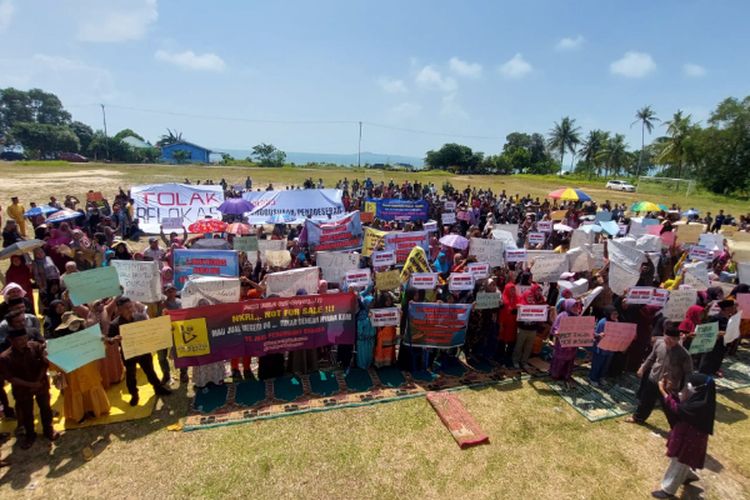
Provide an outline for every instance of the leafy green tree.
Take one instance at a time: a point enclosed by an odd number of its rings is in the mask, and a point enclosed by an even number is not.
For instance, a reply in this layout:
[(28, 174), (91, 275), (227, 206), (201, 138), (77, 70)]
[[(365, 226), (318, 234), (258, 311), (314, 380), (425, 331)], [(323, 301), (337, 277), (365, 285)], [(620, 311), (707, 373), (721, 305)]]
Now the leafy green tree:
[(191, 157), (192, 156), (190, 151), (184, 150), (176, 150), (172, 155), (174, 159), (178, 164), (182, 164), (188, 161)]
[(581, 162), (578, 164), (582, 166), (580, 171), (592, 176), (595, 172), (597, 176), (601, 176), (601, 163), (599, 159), (609, 139), (609, 133), (600, 129), (590, 130), (586, 139), (582, 142), (582, 146), (580, 152)]
[(286, 159), (286, 155), (283, 151), (279, 150), (272, 144), (261, 143), (253, 147), (252, 150), (251, 156), (258, 160), (261, 166), (268, 167), (278, 167), (283, 166)]
[(145, 139), (140, 135), (135, 132), (129, 128), (127, 128), (122, 130), (115, 134), (114, 139), (121, 140), (127, 137), (133, 137), (145, 142)]
[(34, 158), (46, 159), (54, 153), (61, 152), (77, 152), (80, 148), (80, 142), (69, 126), (44, 124), (32, 122), (21, 122), (15, 124), (11, 130), (11, 134), (17, 143), (21, 144), (28, 155)]
[(575, 120), (566, 116), (562, 118), (559, 123), (555, 123), (549, 134), (548, 146), (553, 150), (559, 152), (560, 156), (560, 172), (562, 175), (564, 155), (566, 150), (575, 155), (577, 146), (580, 142), (580, 128), (575, 125)]
[(71, 114), (64, 109), (61, 101), (55, 94), (46, 92), (40, 89), (35, 88), (28, 91), (30, 105), (33, 119), (36, 123), (54, 125), (60, 125), (69, 124), (71, 119)]
[[(28, 91), (19, 90), (11, 87), (11, 88), (0, 89), (0, 136), (7, 144), (20, 144), (20, 140), (14, 137), (12, 132), (16, 125), (22, 124), (66, 125), (70, 123), (70, 114), (64, 110), (61, 102), (57, 96), (39, 89), (32, 89)], [(54, 144), (47, 144), (43, 149), (51, 151), (55, 149)], [(30, 129), (25, 129), (28, 142)], [(36, 129), (40, 133), (43, 129)], [(35, 137), (40, 135), (36, 132)]]
[(460, 173), (468, 173), (480, 169), (484, 157), (483, 153), (477, 152), (473, 152), (471, 148), (467, 146), (454, 143), (449, 143), (442, 146), (439, 150), (435, 151), (431, 150), (426, 153), (425, 162), (428, 168), (435, 169), (443, 168)]
[(652, 109), (650, 105), (648, 105), (636, 111), (636, 120), (631, 125), (631, 127), (637, 123), (641, 123), (642, 141), (642, 145), (639, 156), (638, 165), (635, 173), (636, 177), (640, 175), (640, 172), (644, 164), (645, 140), (645, 134), (647, 130), (650, 135), (654, 129), (654, 124), (661, 120), (656, 116), (656, 112)]
[(629, 158), (624, 134), (616, 134), (613, 136), (608, 137), (606, 142), (603, 148), (597, 156), (596, 161), (602, 162), (605, 166), (605, 176), (614, 175), (618, 175), (628, 163)]
[(73, 132), (78, 138), (80, 145), (80, 151), (85, 153), (88, 151), (89, 145), (94, 136), (94, 132), (92, 128), (88, 125), (79, 121), (73, 121), (70, 125), (70, 127)]
[(690, 136), (696, 129), (690, 114), (685, 115), (682, 110), (678, 110), (673, 116), (671, 120), (665, 121), (664, 124), (667, 128), (667, 135), (665, 140), (661, 141), (661, 149), (657, 158), (657, 161), (662, 164), (668, 164), (678, 178), (682, 178), (684, 168), (687, 158), (687, 146)]

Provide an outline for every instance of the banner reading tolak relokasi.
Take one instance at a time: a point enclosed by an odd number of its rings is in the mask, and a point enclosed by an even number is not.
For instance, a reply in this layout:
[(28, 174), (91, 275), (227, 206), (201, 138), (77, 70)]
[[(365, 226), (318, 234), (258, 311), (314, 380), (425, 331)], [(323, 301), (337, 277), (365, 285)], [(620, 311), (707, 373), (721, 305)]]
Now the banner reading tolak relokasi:
[(184, 225), (188, 226), (194, 222), (209, 216), (220, 220), (222, 216), (218, 208), (224, 200), (224, 193), (221, 185), (156, 184), (152, 185), (132, 186), (131, 191), (131, 196), (134, 200), (135, 216), (139, 221), (139, 228), (147, 233), (156, 234), (160, 233), (160, 224), (163, 219), (172, 219), (181, 218)]
[(472, 308), (471, 304), (419, 303), (411, 302), (408, 309), (409, 327), (404, 338), (404, 344), (416, 347), (447, 348), (457, 347), (464, 344), (469, 317)]
[(173, 254), (174, 264), (174, 283), (178, 290), (181, 290), (188, 278), (193, 275), (198, 275), (220, 277), (237, 277), (239, 274), (238, 253), (230, 250), (198, 250), (176, 249)]
[(358, 211), (349, 214), (334, 221), (317, 221), (306, 219), (304, 231), (300, 239), (300, 243), (307, 244), (316, 251), (351, 250), (360, 248), (362, 244), (362, 236), (363, 232)]
[(241, 356), (262, 356), (267, 354), (321, 347), (333, 344), (353, 344), (356, 327), (354, 318), (356, 299), (354, 294), (342, 293), (338, 294), (298, 296), (286, 298), (273, 298), (187, 309), (170, 310), (175, 350), (175, 366), (181, 367), (201, 365)]
[(342, 191), (338, 189), (306, 189), (302, 190), (266, 191), (244, 192), (242, 197), (253, 205), (253, 209), (246, 214), (249, 223), (254, 224), (266, 223), (273, 215), (286, 215), (294, 217), (287, 222), (301, 223), (307, 218), (315, 220), (326, 220), (346, 214), (342, 199)]
[(382, 199), (371, 199), (366, 201), (376, 206), (376, 217), (381, 220), (388, 221), (426, 221), (428, 218), (428, 203), (423, 200)]

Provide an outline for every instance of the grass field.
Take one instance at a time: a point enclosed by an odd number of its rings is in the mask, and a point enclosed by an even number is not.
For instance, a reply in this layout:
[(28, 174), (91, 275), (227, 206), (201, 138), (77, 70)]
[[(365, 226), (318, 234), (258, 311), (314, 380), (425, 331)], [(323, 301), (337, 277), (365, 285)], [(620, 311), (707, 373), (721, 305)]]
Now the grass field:
[[(27, 452), (9, 443), (2, 446), (2, 457), (10, 456), (13, 466), (0, 470), (0, 497), (59, 498), (123, 497), (178, 498), (190, 497), (325, 498), (593, 498), (642, 499), (656, 487), (666, 466), (663, 431), (668, 427), (662, 414), (655, 411), (650, 427), (631, 426), (618, 419), (591, 424), (538, 380), (456, 393), (490, 438), (491, 444), (462, 452), (423, 398), (365, 407), (309, 414), (188, 433), (168, 431), (188, 410), (187, 392), (182, 387), (158, 405), (150, 419), (68, 432), (50, 451), (40, 442)], [(460, 188), (467, 184), (541, 196), (563, 184), (554, 178), (458, 176), (435, 172), (415, 174), (335, 169), (259, 169), (177, 166), (115, 166), (96, 164), (67, 166), (1, 165), (0, 199), (5, 206), (11, 195), (18, 195), (27, 206), (29, 201), (45, 202), (50, 195), (76, 194), (80, 199), (89, 188), (111, 195), (119, 186), (209, 178), (238, 183), (250, 174), (257, 186), (300, 184), (306, 177), (323, 178), (328, 186), (343, 176), (401, 180), (415, 178), (440, 185), (447, 179)], [(737, 499), (750, 497), (750, 419), (750, 389), (719, 395), (716, 432), (709, 442), (709, 458), (700, 483), (688, 489), (685, 498)], [(688, 203), (698, 209), (747, 211), (747, 203), (693, 195)], [(602, 190), (602, 183), (574, 182), (598, 199), (633, 201), (638, 195), (619, 195)], [(689, 204), (675, 194), (666, 193), (655, 202)], [(83, 449), (91, 447), (94, 459), (84, 460)]]

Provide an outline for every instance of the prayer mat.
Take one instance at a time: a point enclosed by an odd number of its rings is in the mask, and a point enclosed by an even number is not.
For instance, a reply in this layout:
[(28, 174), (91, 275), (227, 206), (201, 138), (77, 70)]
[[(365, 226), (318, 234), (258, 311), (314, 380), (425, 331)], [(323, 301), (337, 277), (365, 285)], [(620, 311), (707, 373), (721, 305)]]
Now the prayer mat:
[(639, 384), (639, 379), (633, 374), (626, 374), (619, 377), (614, 381), (605, 383), (600, 388), (589, 384), (586, 371), (579, 371), (573, 374), (573, 380), (568, 388), (560, 381), (549, 380), (546, 384), (577, 411), (591, 422), (601, 421), (606, 419), (619, 417), (633, 412), (637, 404), (636, 394)]
[(743, 348), (738, 350), (735, 356), (725, 356), (724, 361), (722, 365), (723, 377), (715, 378), (717, 390), (721, 392), (723, 391), (734, 390), (750, 387), (750, 350)]
[(426, 398), (443, 423), (448, 429), (455, 440), (461, 449), (480, 444), (489, 443), (489, 438), (481, 429), (473, 417), (465, 408), (460, 401), (454, 394), (443, 392), (434, 392), (427, 394)]

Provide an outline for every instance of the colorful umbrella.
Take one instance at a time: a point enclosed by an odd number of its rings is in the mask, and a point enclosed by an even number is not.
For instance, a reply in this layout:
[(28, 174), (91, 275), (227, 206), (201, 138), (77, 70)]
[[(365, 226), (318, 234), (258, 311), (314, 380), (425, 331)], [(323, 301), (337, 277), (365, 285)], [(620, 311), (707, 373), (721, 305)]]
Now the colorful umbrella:
[(645, 201), (634, 202), (630, 209), (631, 212), (656, 212), (664, 210), (667, 210), (667, 207), (650, 202)]
[(467, 248), (469, 243), (469, 240), (459, 235), (453, 234), (449, 234), (442, 237), (439, 241), (441, 244), (449, 247), (458, 249), (463, 250)]
[(60, 209), (46, 205), (38, 206), (31, 208), (24, 213), (24, 217), (33, 217), (41, 215), (47, 216), (48, 215), (59, 211)]
[(698, 216), (700, 212), (693, 208), (690, 209), (682, 213), (682, 215), (687, 217)]
[(548, 197), (554, 199), (574, 201), (591, 201), (591, 197), (581, 190), (580, 189), (566, 188), (562, 188), (552, 192), (548, 194)]
[(237, 215), (241, 215), (252, 210), (255, 207), (249, 202), (241, 198), (227, 198), (217, 209), (223, 214)]
[(9, 258), (16, 255), (22, 255), (35, 249), (43, 247), (46, 243), (44, 241), (36, 239), (26, 240), (17, 242), (5, 248), (0, 251), (0, 260)]
[(285, 213), (280, 213), (278, 214), (273, 214), (270, 218), (266, 220), (266, 223), (273, 224), (286, 224), (295, 221), (295, 217), (289, 214)]
[(57, 223), (78, 218), (84, 216), (80, 212), (70, 209), (66, 208), (58, 211), (49, 216), (46, 220), (46, 223)]
[(225, 232), (236, 235), (249, 235), (253, 233), (252, 229), (249, 225), (242, 223), (233, 223), (226, 226)]
[(220, 232), (224, 231), (227, 226), (225, 222), (215, 219), (207, 218), (205, 219), (199, 220), (188, 226), (188, 230), (192, 233), (207, 233)]

